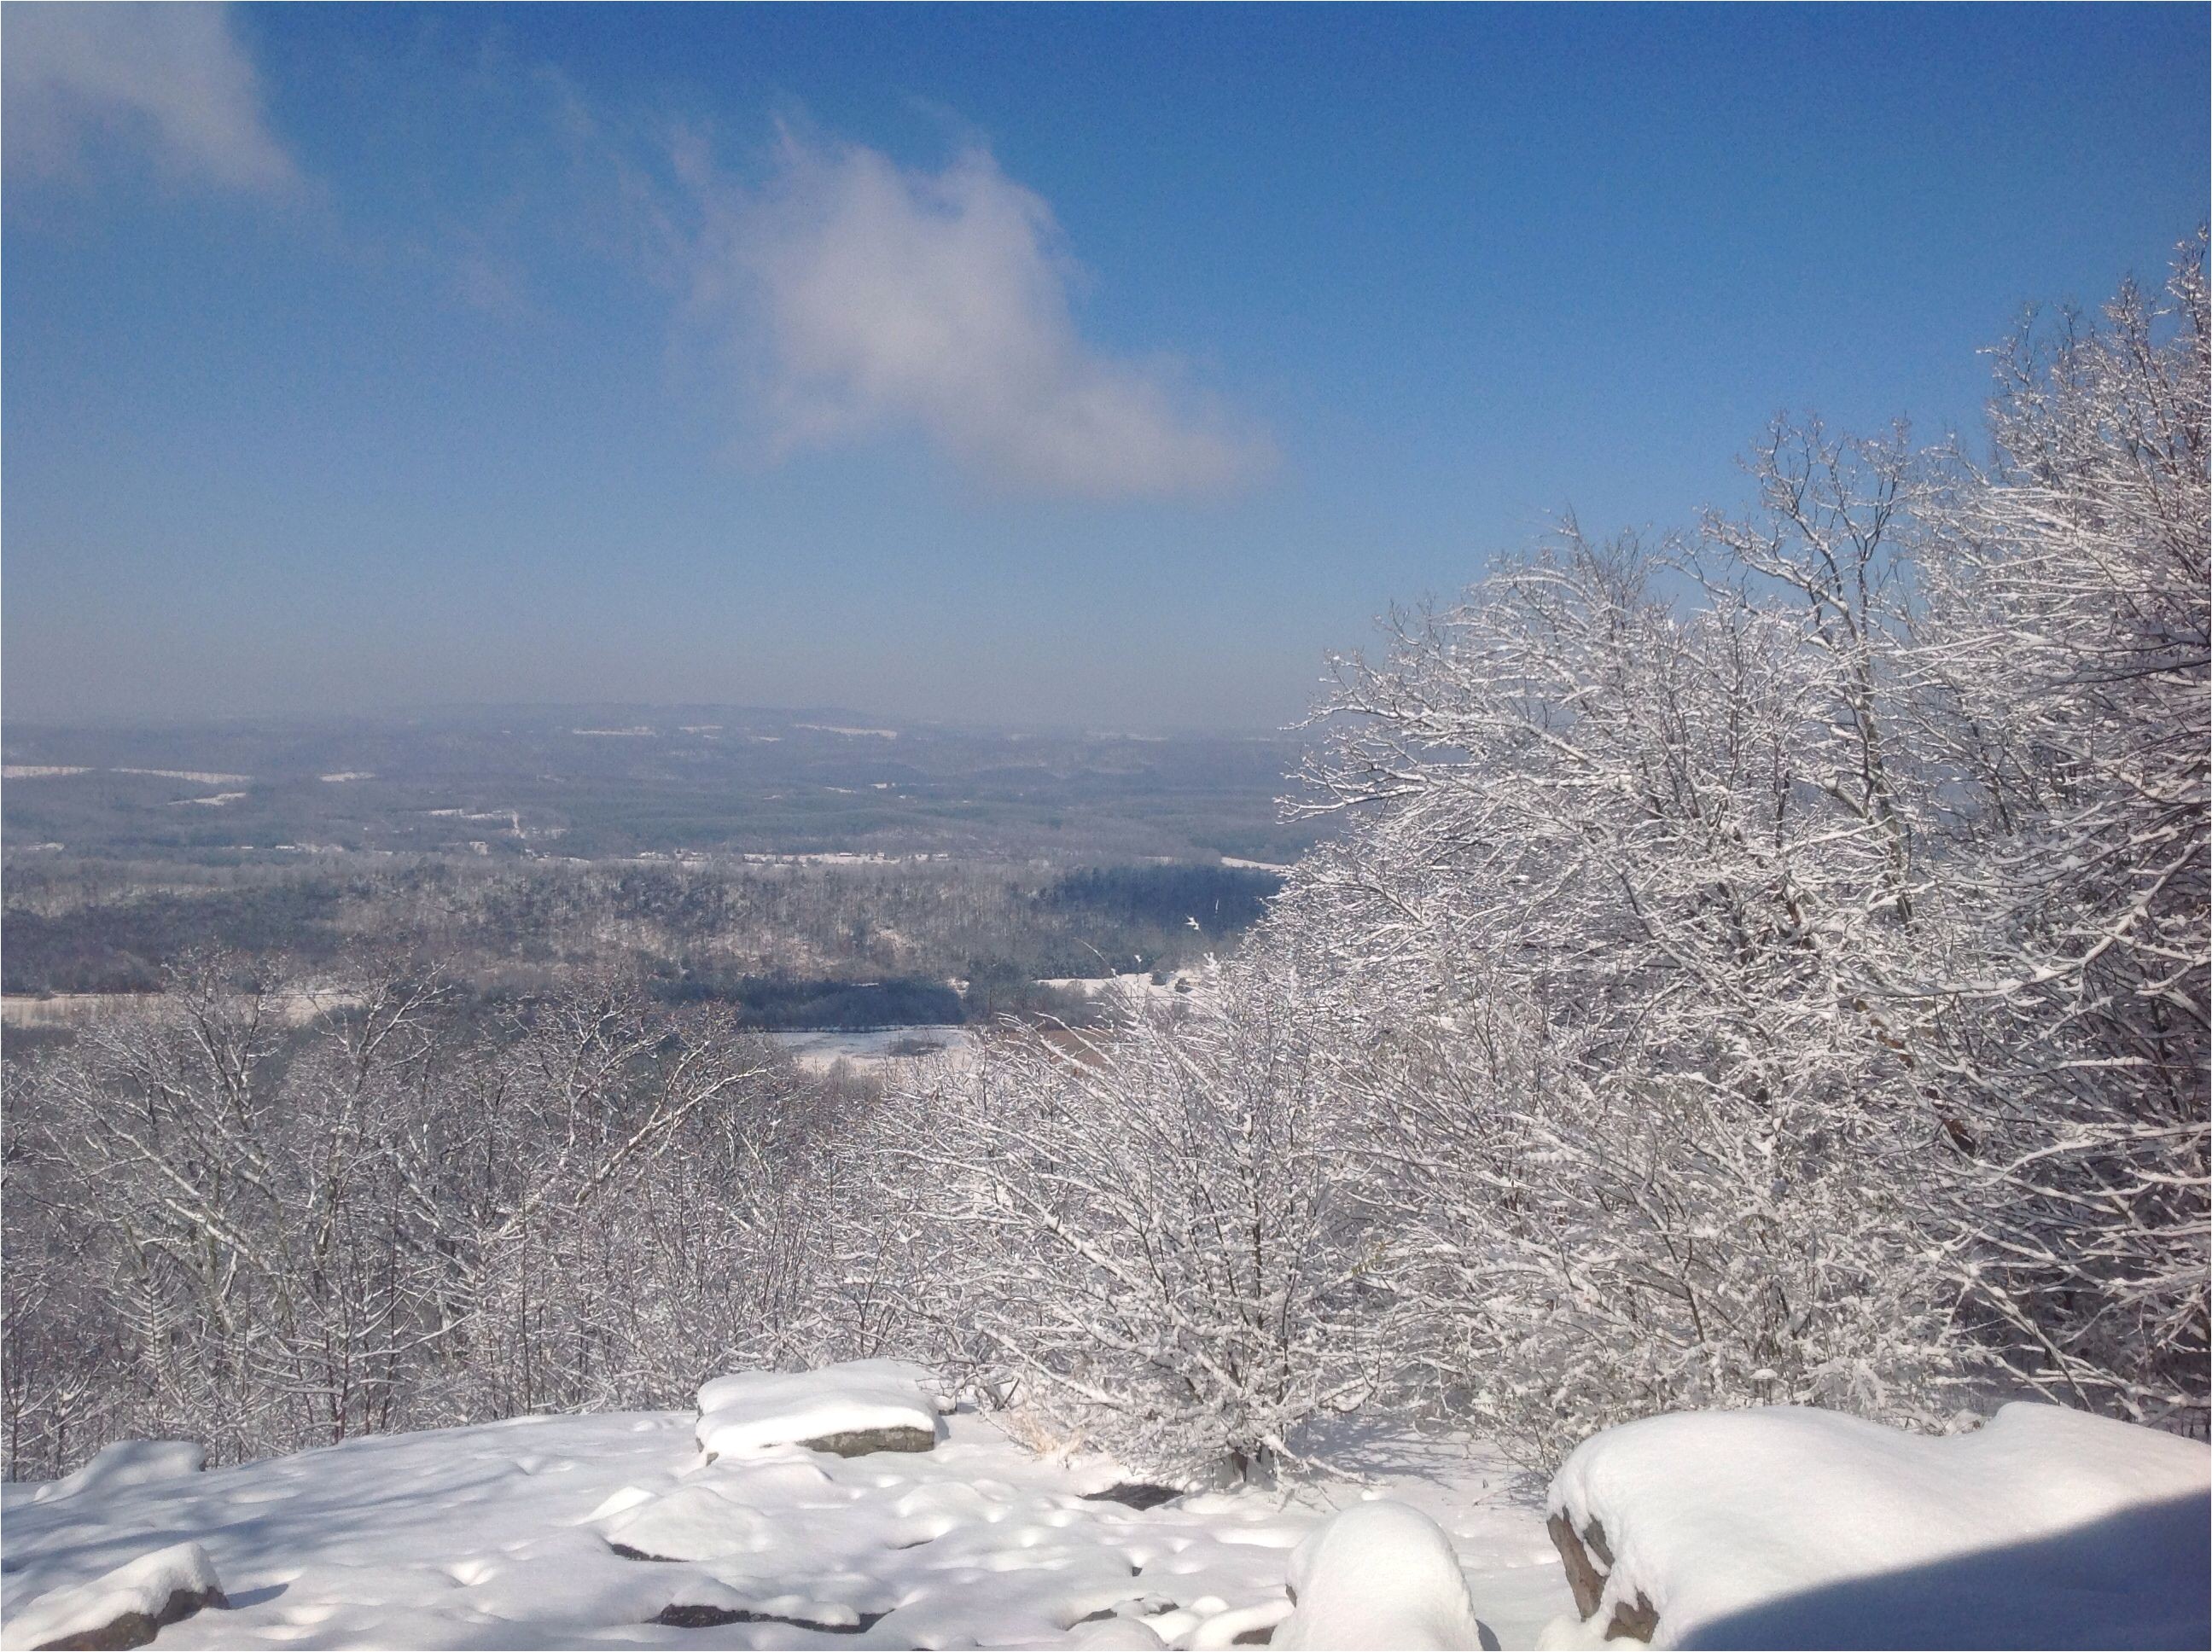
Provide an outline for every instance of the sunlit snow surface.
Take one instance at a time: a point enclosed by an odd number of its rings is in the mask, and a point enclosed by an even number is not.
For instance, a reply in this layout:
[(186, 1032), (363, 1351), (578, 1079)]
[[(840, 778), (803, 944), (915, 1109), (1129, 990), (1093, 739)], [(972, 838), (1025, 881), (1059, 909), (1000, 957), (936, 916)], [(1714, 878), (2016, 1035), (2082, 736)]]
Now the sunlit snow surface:
[[(252, 1465), (33, 1502), (33, 1487), (6, 1489), (3, 1613), (9, 1624), (46, 1591), (86, 1582), (147, 1552), (189, 1540), (206, 1548), (232, 1604), (163, 1629), (161, 1648), (380, 1646), (947, 1647), (1136, 1643), (1135, 1625), (1082, 1621), (1103, 1613), (1144, 1622), (1165, 1644), (1216, 1646), (1282, 1615), (1289, 1552), (1331, 1510), (1379, 1491), (1425, 1509), (1452, 1535), (1477, 1613), (1505, 1647), (1532, 1645), (1544, 1622), (1572, 1609), (1539, 1503), (1497, 1460), (1464, 1441), (1364, 1440), (1356, 1449), (1369, 1484), (1326, 1483), (1289, 1501), (1261, 1491), (1195, 1495), (1145, 1512), (1086, 1496), (1124, 1477), (1104, 1461), (1048, 1461), (1013, 1443), (988, 1418), (961, 1411), (934, 1451), (845, 1459), (793, 1449), (702, 1465), (692, 1412), (528, 1418), (487, 1426), (374, 1438)], [(782, 1619), (686, 1629), (650, 1623), (668, 1607), (689, 1606)], [(614, 1546), (672, 1558), (627, 1559)]]
[(2008, 1404), (1978, 1430), (1944, 1439), (1917, 1436), (1837, 1412), (1793, 1407), (1675, 1414), (1631, 1423), (1595, 1435), (1571, 1455), (1552, 1484), (1549, 1503), (1585, 1532), (1595, 1521), (1613, 1558), (1602, 1602), (1581, 1637), (1553, 1633), (1550, 1644), (1587, 1643), (1619, 1604), (1640, 1595), (1658, 1613), (1655, 1644), (1688, 1647), (2203, 1647), (2207, 1643), (2208, 1544), (2212, 1534), (2212, 1455), (2204, 1443), (2047, 1404)]

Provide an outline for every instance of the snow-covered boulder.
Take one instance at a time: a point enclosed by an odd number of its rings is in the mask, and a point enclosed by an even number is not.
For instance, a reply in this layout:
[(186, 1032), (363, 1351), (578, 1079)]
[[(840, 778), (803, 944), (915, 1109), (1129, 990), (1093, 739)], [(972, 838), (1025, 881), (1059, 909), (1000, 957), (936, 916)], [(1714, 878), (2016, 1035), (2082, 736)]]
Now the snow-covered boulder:
[(39, 1488), (33, 1495), (33, 1501), (43, 1503), (197, 1473), (204, 1469), (207, 1454), (204, 1446), (191, 1441), (125, 1440), (109, 1443), (73, 1473)]
[(150, 1552), (85, 1583), (54, 1589), (40, 1595), (8, 1620), (0, 1634), (8, 1646), (29, 1649), (123, 1649), (141, 1646), (154, 1640), (160, 1629), (210, 1606), (227, 1605), (212, 1562), (198, 1543), (185, 1542)]
[(756, 1552), (771, 1546), (772, 1524), (768, 1515), (726, 1496), (716, 1486), (695, 1482), (607, 1519), (601, 1529), (617, 1552), (635, 1558), (695, 1561)]
[(1089, 1652), (1148, 1652), (1166, 1644), (1146, 1624), (1138, 1619), (1110, 1615), (1077, 1625), (1062, 1643), (1066, 1648), (1085, 1649)]
[(939, 1416), (953, 1407), (927, 1369), (907, 1362), (884, 1359), (850, 1362), (804, 1373), (744, 1372), (714, 1378), (699, 1389), (696, 1442), (711, 1461), (793, 1445), (847, 1457), (879, 1451), (915, 1452), (930, 1450), (937, 1442)]
[(1944, 1439), (1917, 1436), (1835, 1412), (1792, 1407), (1662, 1416), (1599, 1433), (1571, 1455), (1549, 1488), (1553, 1525), (1584, 1619), (1582, 1638), (1629, 1634), (1663, 1646), (2203, 1646), (2209, 1638), (2207, 1538), (2212, 1535), (2212, 1456), (2205, 1444), (2059, 1406), (2007, 1405), (1979, 1431)]
[(1478, 1649), (1485, 1644), (1455, 1549), (1444, 1531), (1425, 1515), (1403, 1503), (1378, 1499), (1357, 1504), (1335, 1515), (1304, 1540), (1291, 1554), (1287, 1577), (1295, 1607), (1275, 1630), (1270, 1643), (1276, 1648), (1359, 1652), (1363, 1649), (1398, 1649), (1401, 1652), (1437, 1652), (1445, 1649)]

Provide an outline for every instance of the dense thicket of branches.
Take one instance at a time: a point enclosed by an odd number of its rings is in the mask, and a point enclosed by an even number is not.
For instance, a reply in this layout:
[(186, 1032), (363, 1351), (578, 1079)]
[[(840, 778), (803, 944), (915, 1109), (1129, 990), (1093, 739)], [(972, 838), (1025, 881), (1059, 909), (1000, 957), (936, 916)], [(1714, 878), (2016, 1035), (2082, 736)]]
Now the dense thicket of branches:
[(672, 1012), (612, 987), (517, 1004), (487, 1024), (432, 979), (368, 969), (343, 981), (337, 1008), (304, 1029), (289, 1025), (284, 983), (207, 964), (178, 976), (160, 1005), (101, 1018), (66, 1044), (9, 1066), (6, 1154), (5, 1425), (9, 1476), (53, 1474), (116, 1436), (189, 1434), (231, 1460), (395, 1428), (429, 1426), (540, 1409), (679, 1404), (704, 1374), (811, 1355), (850, 1330), (865, 1344), (867, 1313), (839, 1297), (837, 1212), (861, 1204), (836, 1147), (849, 1097), (803, 1080), (770, 1049), (712, 1011)]
[(1133, 1010), (1098, 1036), (1010, 1029), (973, 1065), (928, 1072), (887, 1109), (886, 1172), (917, 1190), (912, 1218), (937, 1237), (942, 1272), (912, 1300), (942, 1339), (936, 1356), (960, 1355), (1001, 1394), (1018, 1395), (1067, 1433), (1107, 1442), (1152, 1471), (1200, 1476), (1224, 1463), (1242, 1476), (1299, 1457), (1299, 1430), (1317, 1409), (1350, 1402), (1374, 1388), (1373, 1303), (1358, 1288), (1362, 1218), (1338, 1171), (1343, 1131), (1316, 1023), (1296, 995), (1246, 970), (1218, 973), (1200, 1013)]
[[(927, 1094), (947, 1132), (942, 1208), (988, 1339), (1062, 1423), (1158, 1461), (1199, 1445), (1247, 1463), (1300, 1449), (1301, 1430), (1361, 1376), (1548, 1457), (1603, 1424), (1681, 1406), (1804, 1401), (1942, 1428), (1962, 1402), (2011, 1388), (2202, 1433), (2206, 1412), (2207, 320), (2201, 239), (2160, 300), (2127, 288), (2102, 319), (2029, 327), (2002, 357), (1989, 460), (1778, 424), (1753, 459), (1756, 508), (1655, 546), (1577, 532), (1496, 568), (1455, 604), (1397, 616), (1383, 658), (1341, 661), (1304, 806), (1349, 822), (1297, 867), (1268, 918), (1200, 1005), (1062, 1061), (1014, 1051)], [(1213, 1212), (1249, 1205), (1278, 1219), (1237, 1227)], [(1291, 1301), (1298, 1334), (1262, 1335)]]

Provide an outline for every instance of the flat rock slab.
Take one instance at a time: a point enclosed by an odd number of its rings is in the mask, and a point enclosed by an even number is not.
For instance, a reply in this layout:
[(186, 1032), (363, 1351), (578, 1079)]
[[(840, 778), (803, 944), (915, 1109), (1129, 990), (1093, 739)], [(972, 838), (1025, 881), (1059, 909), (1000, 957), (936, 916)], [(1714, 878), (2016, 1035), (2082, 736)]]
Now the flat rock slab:
[(1154, 1484), (1123, 1481), (1100, 1491), (1081, 1494), (1085, 1501), (1112, 1502), (1140, 1512), (1170, 1503), (1183, 1494), (1176, 1489)]
[(185, 1542), (149, 1552), (87, 1583), (41, 1594), (6, 1623), (8, 1643), (36, 1649), (136, 1648), (153, 1641), (161, 1627), (191, 1616), (206, 1607), (228, 1606), (210, 1558), (198, 1543)]
[(161, 1627), (178, 1622), (207, 1607), (223, 1608), (228, 1604), (221, 1591), (211, 1588), (199, 1590), (175, 1589), (154, 1613), (127, 1610), (105, 1625), (38, 1643), (37, 1652), (106, 1652), (143, 1646), (154, 1641)]
[(842, 1431), (798, 1442), (805, 1449), (849, 1458), (880, 1452), (916, 1453), (931, 1451), (936, 1443), (935, 1431), (910, 1427), (887, 1427)]
[(700, 1415), (694, 1437), (708, 1459), (750, 1456), (793, 1446), (846, 1457), (883, 1452), (926, 1452), (937, 1443), (939, 1417), (952, 1407), (925, 1369), (892, 1360), (870, 1360), (832, 1365), (806, 1373), (744, 1372), (718, 1377), (702, 1387), (697, 1396)]

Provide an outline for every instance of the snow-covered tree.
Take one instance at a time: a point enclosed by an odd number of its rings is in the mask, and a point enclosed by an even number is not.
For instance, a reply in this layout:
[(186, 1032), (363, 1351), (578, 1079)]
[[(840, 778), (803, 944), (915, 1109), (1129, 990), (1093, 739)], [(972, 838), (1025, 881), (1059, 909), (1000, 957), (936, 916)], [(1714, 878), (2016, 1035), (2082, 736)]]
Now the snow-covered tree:
[(1594, 544), (1570, 530), (1552, 550), (1504, 566), (1453, 608), (1399, 621), (1382, 664), (1346, 660), (1325, 712), (1336, 731), (1308, 775), (1322, 808), (1356, 811), (1352, 825), (1296, 872), (1269, 926), (1368, 1035), (1342, 1051), (1335, 1083), (1373, 1124), (1377, 1205), (1410, 1212), (1415, 1225), (1390, 1265), (1433, 1394), (1547, 1452), (1602, 1423), (1669, 1406), (1807, 1400), (1929, 1422), (1962, 1357), (1927, 1204), (1959, 1157), (1918, 1089), (1906, 1028), (1867, 999), (1867, 981), (1907, 971), (1919, 944), (1909, 911), (1922, 891), (1887, 780), (1866, 771), (1879, 696), (1861, 651), (1823, 645), (1814, 617), (1743, 586), (1711, 582), (1680, 611), (1653, 588), (1692, 568), (1686, 549)]
[(659, 1011), (618, 986), (520, 1003), (487, 1021), (453, 1013), (455, 996), (432, 975), (374, 965), (328, 985), (324, 1014), (294, 1027), (300, 996), (279, 973), (212, 962), (182, 971), (144, 1011), (117, 1011), (59, 1049), (9, 1069), (6, 1408), (10, 1463), (52, 1473), (112, 1437), (185, 1433), (227, 1460), (394, 1428), (441, 1425), (540, 1408), (680, 1402), (704, 1376), (734, 1364), (805, 1361), (841, 1335), (848, 1316), (822, 1304), (836, 1266), (831, 1101), (724, 1013)]
[(2205, 1428), (2207, 1335), (2208, 848), (2208, 761), (2212, 761), (2212, 556), (2208, 556), (2208, 331), (2205, 237), (2184, 246), (2162, 298), (2126, 284), (2098, 325), (2075, 314), (2024, 329), (2000, 355), (1991, 461), (1978, 470), (1960, 465), (1934, 510), (1923, 574), (1930, 594), (1921, 640), (1925, 674), (1945, 692), (1929, 737), (1955, 753), (1960, 774), (1950, 866), (1982, 917), (1972, 956), (1931, 987), (1954, 1003), (1960, 1029), (1940, 1083), (1972, 1114), (1984, 1182), (1972, 1215), (1978, 1297), (2006, 1327), (2019, 1368), (2059, 1395), (2142, 1418)]
[(1325, 1089), (1316, 1023), (1291, 981), (1261, 969), (1220, 970), (1199, 1005), (1181, 1010), (1136, 1006), (1115, 1029), (1095, 1036), (1012, 1029), (985, 1045), (975, 1065), (935, 1071), (901, 1099), (910, 1171), (933, 1189), (930, 1217), (956, 1280), (957, 1333), (1013, 1392), (1055, 1423), (1150, 1471), (1195, 1479), (1218, 1473), (1263, 1477), (1308, 1452), (1307, 1423), (1372, 1385), (1376, 1316), (1359, 1299), (1363, 1250), (1343, 1189), (1345, 1163)]

